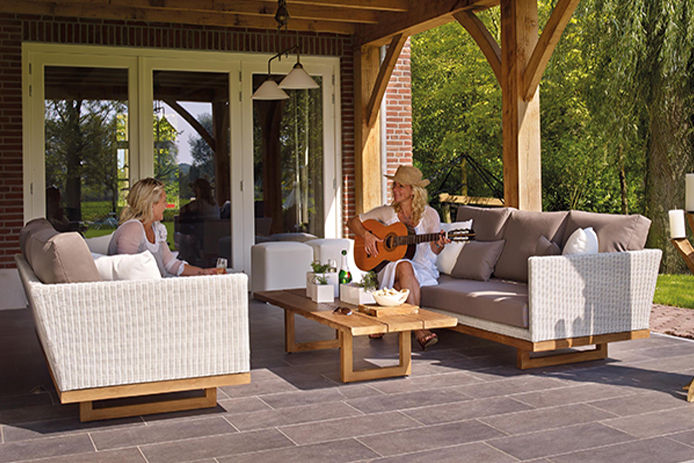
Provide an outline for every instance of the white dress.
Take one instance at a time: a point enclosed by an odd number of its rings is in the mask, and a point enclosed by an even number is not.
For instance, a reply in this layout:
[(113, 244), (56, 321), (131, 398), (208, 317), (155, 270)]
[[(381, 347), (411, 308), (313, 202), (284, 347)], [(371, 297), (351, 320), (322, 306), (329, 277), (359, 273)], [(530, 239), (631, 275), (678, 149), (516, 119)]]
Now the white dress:
[[(439, 273), (436, 264), (436, 255), (432, 250), (429, 242), (416, 244), (416, 250), (412, 259), (403, 259), (388, 263), (378, 274), (380, 288), (392, 288), (395, 278), (396, 265), (400, 262), (406, 261), (411, 262), (417, 280), (421, 286), (430, 286), (438, 284)], [(437, 233), (441, 230), (439, 214), (432, 208), (427, 205), (419, 222), (415, 228), (416, 234)], [(363, 222), (370, 219), (377, 220), (385, 225), (390, 225), (400, 221), (392, 206), (384, 205), (373, 209), (366, 213), (359, 215), (359, 219)]]
[(154, 256), (162, 276), (163, 277), (179, 276), (184, 269), (185, 262), (176, 258), (169, 248), (167, 241), (167, 231), (165, 226), (159, 222), (155, 222), (151, 225), (155, 236), (155, 243), (151, 243), (146, 236), (144, 226), (138, 219), (131, 219), (120, 225), (113, 235), (109, 244), (108, 251), (108, 255), (121, 254), (134, 254), (149, 250)]

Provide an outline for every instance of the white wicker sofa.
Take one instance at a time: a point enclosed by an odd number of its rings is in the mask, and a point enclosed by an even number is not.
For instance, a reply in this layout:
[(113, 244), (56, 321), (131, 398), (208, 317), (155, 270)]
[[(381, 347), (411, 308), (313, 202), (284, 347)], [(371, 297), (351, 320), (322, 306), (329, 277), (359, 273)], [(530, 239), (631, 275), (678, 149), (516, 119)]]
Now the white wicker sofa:
[[(86, 244), (77, 233), (52, 233), (34, 223), (33, 237), (29, 223), (22, 234), (21, 245), (24, 255), (17, 255), (15, 259), (34, 317), (37, 334), (45, 354), (61, 403), (80, 403), (80, 419), (84, 421), (216, 406), (216, 386), (250, 383), (250, 359), (247, 281), (246, 274), (239, 274), (146, 280), (99, 281), (98, 273), (92, 279), (87, 275), (94, 271), (83, 258), (92, 259)], [(194, 390), (204, 391), (202, 396), (172, 398), (151, 402), (94, 408), (93, 401)]]
[[(503, 250), (493, 258), (494, 277), (486, 281), (458, 278), (454, 275), (441, 275), (439, 285), (422, 288), (421, 306), (458, 317), (459, 323), (454, 330), (517, 347), (517, 366), (522, 369), (606, 358), (608, 342), (648, 337), (650, 313), (661, 255), (661, 250), (643, 249), (651, 221), (639, 215), (626, 216), (580, 212), (526, 212), (511, 208), (487, 209), (463, 206), (458, 209), (457, 221), (473, 220), (472, 225), (479, 241), (474, 245), (480, 248), (500, 242)], [(591, 255), (556, 255), (576, 228), (593, 227), (597, 233), (601, 252)], [(467, 244), (456, 263), (457, 273), (470, 274), (470, 270), (458, 267), (478, 264), (461, 262)], [(581, 352), (561, 350), (584, 345), (595, 345), (595, 349)], [(546, 246), (539, 246), (542, 239)]]

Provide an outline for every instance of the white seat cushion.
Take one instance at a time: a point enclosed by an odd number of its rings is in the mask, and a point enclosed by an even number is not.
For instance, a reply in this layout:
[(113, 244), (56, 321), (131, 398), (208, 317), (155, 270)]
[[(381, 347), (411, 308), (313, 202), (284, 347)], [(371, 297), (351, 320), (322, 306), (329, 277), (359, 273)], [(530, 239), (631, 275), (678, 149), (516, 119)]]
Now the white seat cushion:
[(104, 280), (112, 281), (115, 280), (153, 280), (162, 278), (154, 256), (150, 251), (146, 251), (136, 254), (122, 254), (107, 256), (96, 256), (94, 261), (100, 276)]

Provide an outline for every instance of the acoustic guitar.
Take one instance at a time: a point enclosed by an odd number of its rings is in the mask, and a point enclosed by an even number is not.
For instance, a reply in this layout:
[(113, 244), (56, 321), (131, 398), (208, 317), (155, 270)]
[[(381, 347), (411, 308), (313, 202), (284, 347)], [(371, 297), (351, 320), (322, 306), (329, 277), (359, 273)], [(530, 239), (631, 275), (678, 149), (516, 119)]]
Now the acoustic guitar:
[[(360, 237), (355, 237), (354, 250), (354, 256), (357, 267), (362, 270), (379, 272), (387, 263), (405, 258), (412, 259), (415, 253), (417, 244), (427, 242), (437, 241), (441, 233), (415, 234), (413, 230), (400, 221), (390, 225), (385, 225), (375, 220), (366, 220), (362, 224), (367, 230), (383, 241), (377, 243), (377, 254), (373, 255), (367, 254), (364, 245), (364, 239)], [(474, 238), (474, 233), (469, 229), (455, 229), (443, 234), (452, 241), (467, 241)]]

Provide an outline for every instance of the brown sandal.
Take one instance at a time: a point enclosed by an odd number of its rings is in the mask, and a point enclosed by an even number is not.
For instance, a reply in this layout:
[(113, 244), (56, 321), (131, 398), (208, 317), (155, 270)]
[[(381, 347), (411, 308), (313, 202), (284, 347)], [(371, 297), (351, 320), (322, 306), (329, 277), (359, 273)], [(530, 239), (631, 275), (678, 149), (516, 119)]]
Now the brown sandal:
[(421, 348), (424, 352), (428, 348), (434, 345), (438, 342), (438, 337), (436, 333), (431, 332), (427, 335), (417, 337), (417, 340)]

